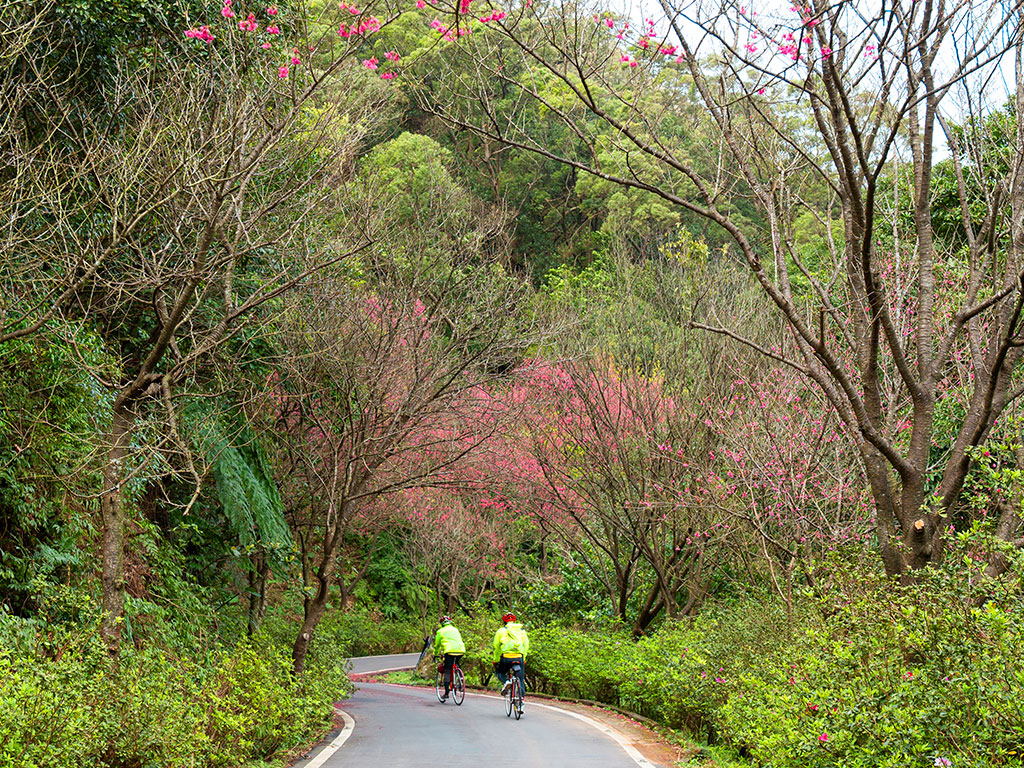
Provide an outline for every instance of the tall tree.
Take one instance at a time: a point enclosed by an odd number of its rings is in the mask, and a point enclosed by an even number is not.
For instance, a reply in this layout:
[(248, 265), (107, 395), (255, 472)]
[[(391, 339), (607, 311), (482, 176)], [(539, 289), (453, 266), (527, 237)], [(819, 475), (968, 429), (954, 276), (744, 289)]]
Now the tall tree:
[[(888, 573), (913, 579), (913, 571), (939, 558), (976, 449), (989, 437), (999, 418), (1023, 391), (1018, 369), (1024, 338), (1020, 335), (1024, 194), (1020, 173), (1024, 128), (1018, 125), (1009, 141), (1011, 161), (998, 170), (982, 215), (961, 181), (956, 195), (970, 243), (965, 253), (936, 236), (930, 209), (933, 170), (949, 103), (958, 93), (971, 110), (985, 110), (976, 95), (1001, 72), (1012, 71), (1017, 115), (1023, 105), (1021, 3), (977, 1), (950, 4), (912, 0), (881, 6), (851, 0), (832, 5), (812, 3), (778, 11), (728, 2), (688, 4), (665, 0), (641, 22), (568, 0), (554, 4), (526, 2), (486, 33), (468, 36), (458, 44), (473, 47), (476, 78), (446, 69), (447, 93), (424, 105), (451, 122), (496, 142), (529, 150), (615, 183), (651, 192), (724, 230), (789, 330), (784, 344), (764, 345), (742, 335), (735, 326), (695, 321), (695, 325), (731, 338), (812, 379), (842, 418), (856, 446), (871, 489), (878, 553)], [(468, 108), (467, 94), (493, 101), (490, 88), (470, 88), (470, 82), (498, 83), (572, 127), (573, 142), (553, 146), (522, 131), (518, 114)], [(933, 450), (937, 432), (948, 429), (938, 416), (954, 357), (968, 355), (967, 408), (953, 418), (952, 439), (939, 456)], [(715, 130), (704, 147), (689, 146), (684, 120), (697, 102)], [(796, 224), (807, 214), (820, 222), (821, 243), (812, 260), (795, 246)], [(764, 232), (750, 231), (727, 205), (739, 196), (747, 196), (768, 222)], [(910, 199), (911, 221), (885, 220), (884, 190), (903, 189)], [(1006, 508), (995, 526), (1002, 538), (1019, 544), (1020, 517)], [(963, 171), (956, 135), (948, 131), (960, 179)], [(951, 268), (964, 276), (955, 289), (942, 279)], [(901, 186), (886, 182), (893, 175), (907, 179)]]
[(87, 94), (25, 64), (20, 120), (34, 119), (12, 138), (16, 167), (8, 176), (15, 193), (2, 197), (13, 213), (5, 230), (21, 256), (3, 271), (20, 279), (20, 291), (2, 319), (5, 333), (16, 336), (37, 329), (57, 313), (82, 317), (96, 327), (117, 360), (105, 369), (92, 371), (112, 395), (107, 416), (100, 505), (102, 521), (103, 634), (112, 650), (118, 646), (124, 609), (124, 550), (129, 488), (137, 467), (132, 446), (140, 419), (157, 413), (171, 441), (179, 442), (174, 400), (197, 374), (199, 363), (233, 339), (258, 311), (325, 265), (344, 260), (370, 242), (362, 221), (343, 216), (343, 181), (356, 148), (387, 98), (367, 73), (363, 90), (340, 89), (337, 77), (353, 64), (359, 46), (383, 24), (366, 12), (355, 19), (362, 27), (347, 39), (309, 24), (301, 6), (286, 13), (273, 6), (241, 18), (225, 3), (216, 23), (172, 31), (175, 40), (153, 50), (142, 67), (122, 60)]

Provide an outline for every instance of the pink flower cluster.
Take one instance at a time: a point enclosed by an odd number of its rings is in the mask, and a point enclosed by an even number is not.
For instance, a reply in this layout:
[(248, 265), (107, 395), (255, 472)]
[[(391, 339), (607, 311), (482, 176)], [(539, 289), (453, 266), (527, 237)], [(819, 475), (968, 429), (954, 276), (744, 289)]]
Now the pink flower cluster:
[(376, 70), (379, 65), (379, 60), (375, 57), (371, 57), (370, 59), (364, 60), (362, 62), (365, 67), (372, 70)]
[(507, 14), (502, 11), (496, 11), (488, 16), (478, 18), (480, 22), (485, 24), (494, 21), (500, 21), (505, 18)]
[(244, 31), (255, 32), (258, 28), (254, 13), (249, 13), (246, 19), (239, 22), (238, 26), (240, 30)]
[(372, 34), (380, 30), (381, 26), (380, 20), (375, 17), (370, 17), (360, 21), (358, 25), (354, 23), (347, 29), (345, 24), (341, 24), (338, 31), (338, 35), (344, 38), (356, 35), (367, 35)]
[(231, 8), (232, 0), (224, 0), (222, 10), (221, 8), (221, 13), (224, 18), (230, 19), (236, 16)]
[(451, 29), (446, 26), (439, 20), (435, 18), (430, 24), (431, 28), (435, 29), (445, 40), (450, 42), (456, 40), (456, 34), (460, 37), (471, 33), (472, 30), (468, 27), (461, 27), (456, 30)]
[(204, 25), (197, 28), (186, 30), (184, 34), (187, 38), (198, 39), (208, 43), (213, 42), (214, 38), (207, 25)]

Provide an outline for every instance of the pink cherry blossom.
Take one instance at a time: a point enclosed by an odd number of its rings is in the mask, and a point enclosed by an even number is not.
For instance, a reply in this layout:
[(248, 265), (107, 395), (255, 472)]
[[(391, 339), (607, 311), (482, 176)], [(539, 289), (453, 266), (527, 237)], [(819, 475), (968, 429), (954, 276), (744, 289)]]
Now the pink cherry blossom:
[(186, 30), (184, 34), (187, 38), (198, 39), (208, 43), (212, 42), (214, 38), (207, 25), (204, 25), (198, 28)]
[(276, 25), (270, 25), (266, 28), (266, 32), (273, 35), (280, 34), (280, 28)]
[(364, 60), (362, 62), (365, 67), (372, 70), (376, 70), (378, 68), (379, 62), (376, 57), (371, 57), (370, 59)]
[(388, 60), (397, 62), (400, 58), (400, 55), (395, 51), (386, 51), (385, 56)]
[(279, 11), (276, 6), (270, 6), (266, 8), (266, 14), (272, 17), (277, 15)]
[(261, 46), (262, 49), (266, 50), (271, 48), (271, 44), (268, 42), (264, 42)]
[(286, 64), (279, 67), (279, 77), (282, 79), (286, 79), (289, 74), (289, 68)]

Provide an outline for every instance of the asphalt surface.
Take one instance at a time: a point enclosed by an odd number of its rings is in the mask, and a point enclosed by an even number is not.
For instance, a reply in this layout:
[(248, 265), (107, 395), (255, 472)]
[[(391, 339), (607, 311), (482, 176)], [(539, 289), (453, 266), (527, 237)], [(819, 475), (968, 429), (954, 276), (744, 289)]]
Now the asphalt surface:
[(360, 657), (350, 659), (351, 672), (358, 674), (364, 674), (401, 669), (409, 669), (415, 666), (419, 658), (419, 653), (408, 653), (391, 655)]
[[(317, 768), (377, 768), (421, 768), (425, 765), (440, 764), (453, 768), (477, 768), (508, 761), (525, 768), (638, 768), (636, 764), (618, 744), (591, 726), (566, 713), (532, 704), (527, 695), (522, 720), (506, 717), (502, 698), (468, 693), (462, 706), (438, 703), (434, 690), (375, 683), (358, 683), (356, 693), (340, 707), (356, 722), (342, 745), (321, 762), (323, 756), (315, 749), (308, 760), (296, 764), (296, 768), (316, 763)], [(352, 671), (360, 674), (415, 665), (419, 654), (352, 659)]]

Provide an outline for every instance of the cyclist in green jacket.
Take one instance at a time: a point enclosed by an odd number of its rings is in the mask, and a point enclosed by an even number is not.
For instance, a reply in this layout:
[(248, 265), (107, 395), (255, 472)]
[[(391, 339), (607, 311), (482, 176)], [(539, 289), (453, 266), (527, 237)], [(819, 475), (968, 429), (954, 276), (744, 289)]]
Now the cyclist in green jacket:
[(519, 663), (517, 675), (525, 692), (525, 659), (530, 647), (529, 638), (521, 623), (517, 622), (514, 614), (507, 613), (502, 616), (503, 626), (497, 630), (493, 642), (493, 668), (499, 680), (502, 684), (502, 696), (506, 692), (510, 684), (509, 672), (517, 660)]
[(453, 624), (450, 616), (444, 615), (440, 621), (440, 627), (435, 636), (434, 647), (434, 656), (439, 657), (443, 656), (443, 680), (445, 688), (443, 699), (447, 700), (450, 691), (453, 663), (465, 653), (465, 646), (459, 630)]

